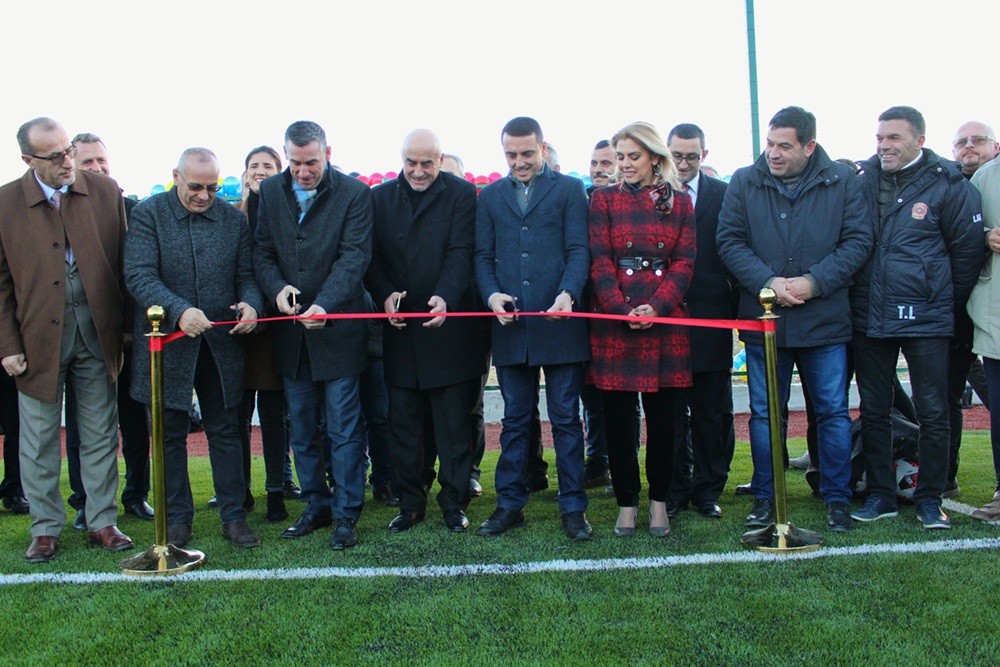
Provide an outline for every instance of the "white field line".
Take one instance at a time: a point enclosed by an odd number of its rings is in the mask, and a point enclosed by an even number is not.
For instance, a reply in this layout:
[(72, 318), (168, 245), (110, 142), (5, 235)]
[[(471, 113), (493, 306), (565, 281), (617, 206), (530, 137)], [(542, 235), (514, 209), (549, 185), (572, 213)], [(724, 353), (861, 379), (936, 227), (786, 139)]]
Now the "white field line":
[(50, 584), (99, 584), (149, 582), (153, 580), (174, 583), (260, 580), (369, 579), (385, 577), (426, 578), (444, 578), (466, 576), (533, 574), (547, 572), (581, 572), (652, 569), (702, 565), (772, 563), (846, 556), (851, 557), (891, 554), (947, 552), (993, 549), (1000, 549), (1000, 538), (980, 538), (892, 544), (875, 544), (824, 548), (807, 553), (772, 554), (756, 551), (746, 551), (692, 555), (618, 559), (562, 560), (505, 564), (487, 563), (444, 566), (409, 566), (345, 568), (341, 567), (243, 570), (198, 570), (170, 577), (135, 577), (117, 573), (53, 573), (0, 575), (0, 587), (45, 583)]

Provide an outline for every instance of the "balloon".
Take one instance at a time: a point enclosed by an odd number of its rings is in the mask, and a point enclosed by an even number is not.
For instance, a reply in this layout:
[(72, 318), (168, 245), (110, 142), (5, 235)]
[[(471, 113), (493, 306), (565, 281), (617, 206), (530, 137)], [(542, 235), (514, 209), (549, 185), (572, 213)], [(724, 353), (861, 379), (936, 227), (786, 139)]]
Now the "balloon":
[(391, 171), (389, 171), (385, 173), (384, 178), (385, 181), (396, 179), (398, 176), (397, 172)]
[(488, 177), (488, 181), (491, 183), (496, 181), (502, 178), (502, 175), (498, 172), (491, 172)]
[(150, 195), (160, 194), (166, 191), (166, 188), (161, 184), (155, 184), (150, 191)]
[(240, 195), (240, 183), (239, 179), (233, 176), (229, 176), (222, 180), (222, 188), (224, 196), (235, 197)]

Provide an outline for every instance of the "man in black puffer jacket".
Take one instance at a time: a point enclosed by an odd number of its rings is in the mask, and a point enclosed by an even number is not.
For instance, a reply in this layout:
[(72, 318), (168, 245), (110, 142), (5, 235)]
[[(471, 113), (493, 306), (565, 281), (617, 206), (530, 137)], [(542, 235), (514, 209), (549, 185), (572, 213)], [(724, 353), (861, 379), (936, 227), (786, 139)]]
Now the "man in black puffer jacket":
[(856, 372), (861, 400), (862, 433), (869, 498), (852, 516), (863, 522), (897, 515), (891, 432), (892, 379), (900, 350), (906, 359), (920, 428), (919, 445), (920, 475), (913, 499), (918, 508), (918, 518), (926, 529), (948, 529), (951, 523), (941, 509), (941, 496), (946, 484), (949, 446), (949, 420), (947, 402), (948, 345), (954, 330), (954, 311), (963, 309), (985, 259), (980, 196), (962, 175), (957, 165), (923, 148), (925, 124), (921, 113), (910, 107), (892, 107), (878, 116), (877, 154), (862, 164), (866, 199), (873, 206), (876, 244), (868, 261), (857, 275), (851, 294)]

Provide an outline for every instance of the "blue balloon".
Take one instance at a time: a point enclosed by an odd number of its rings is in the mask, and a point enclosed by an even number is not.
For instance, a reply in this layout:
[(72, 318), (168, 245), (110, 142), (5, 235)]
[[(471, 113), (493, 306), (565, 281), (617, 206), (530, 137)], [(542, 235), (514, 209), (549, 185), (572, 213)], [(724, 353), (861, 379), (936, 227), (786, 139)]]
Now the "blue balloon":
[(585, 187), (585, 188), (589, 188), (593, 185), (591, 177), (587, 175), (582, 178), (582, 180)]
[(149, 195), (154, 195), (162, 193), (166, 191), (165, 187), (161, 184), (155, 184), (152, 188)]
[(581, 175), (577, 172), (576, 171), (572, 171), (567, 174), (567, 175), (574, 178), (581, 179)]
[(231, 197), (239, 196), (240, 192), (240, 180), (234, 176), (227, 176), (223, 182), (223, 195)]

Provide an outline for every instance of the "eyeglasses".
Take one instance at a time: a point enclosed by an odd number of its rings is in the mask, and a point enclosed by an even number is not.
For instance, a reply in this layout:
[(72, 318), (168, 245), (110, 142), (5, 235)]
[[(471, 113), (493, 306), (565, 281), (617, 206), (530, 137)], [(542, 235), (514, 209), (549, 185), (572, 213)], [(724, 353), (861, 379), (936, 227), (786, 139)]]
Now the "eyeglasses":
[(988, 142), (994, 140), (989, 137), (980, 135), (975, 135), (977, 136), (963, 137), (958, 139), (953, 142), (953, 147), (956, 149), (960, 149), (966, 146), (970, 141), (973, 146), (979, 147), (983, 146)]
[(40, 160), (49, 160), (53, 165), (60, 166), (68, 156), (71, 160), (77, 155), (78, 149), (76, 145), (72, 145), (64, 151), (58, 152), (48, 156), (40, 156), (32, 154), (26, 154), (30, 157)]
[(202, 192), (200, 191), (205, 190), (210, 194), (214, 194), (221, 190), (222, 186), (216, 183), (207, 185), (195, 182), (188, 182), (183, 176), (179, 176), (180, 179), (185, 182), (187, 189), (195, 193)]
[(681, 161), (686, 162), (689, 164), (693, 164), (701, 161), (702, 157), (701, 154), (697, 153), (684, 154), (673, 152), (672, 156), (675, 162), (679, 164)]

